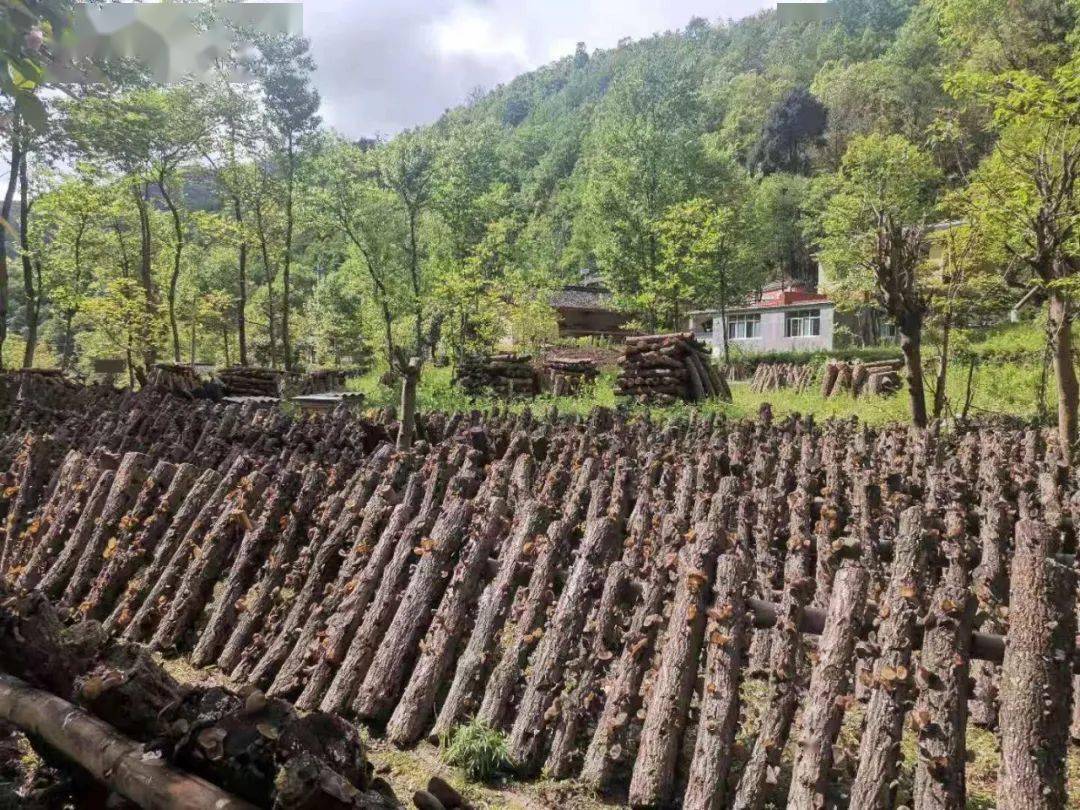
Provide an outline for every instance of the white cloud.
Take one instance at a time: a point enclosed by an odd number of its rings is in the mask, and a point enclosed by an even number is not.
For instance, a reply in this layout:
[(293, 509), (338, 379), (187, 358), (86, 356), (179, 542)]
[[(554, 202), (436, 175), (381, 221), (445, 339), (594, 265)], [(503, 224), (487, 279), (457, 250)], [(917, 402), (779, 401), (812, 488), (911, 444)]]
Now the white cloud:
[(524, 0), (304, 0), (304, 25), (318, 68), (316, 82), (323, 99), (322, 117), (330, 124), (349, 136), (396, 133), (404, 128), (430, 122), (447, 109), (463, 102), (474, 87), (490, 88), (513, 79), (516, 75), (572, 53), (580, 40), (590, 49), (614, 47), (621, 37), (646, 37), (657, 31), (681, 28), (695, 15), (714, 19), (740, 18), (772, 4), (771, 0)]
[(480, 8), (458, 8), (447, 18), (435, 21), (429, 28), (438, 54), (444, 57), (473, 57), (483, 60), (512, 59), (525, 66), (529, 61), (528, 48), (524, 39), (518, 32), (510, 33), (500, 29), (491, 15)]

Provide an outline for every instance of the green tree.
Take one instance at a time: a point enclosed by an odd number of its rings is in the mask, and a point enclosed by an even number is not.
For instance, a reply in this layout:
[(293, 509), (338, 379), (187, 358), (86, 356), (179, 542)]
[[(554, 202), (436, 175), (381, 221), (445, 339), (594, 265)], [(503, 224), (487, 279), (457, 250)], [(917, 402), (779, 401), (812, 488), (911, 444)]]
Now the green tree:
[(1041, 285), (1046, 291), (1049, 309), (1048, 338), (1052, 350), (1058, 393), (1058, 432), (1063, 451), (1071, 453), (1077, 440), (1080, 393), (1073, 356), (1072, 327), (1076, 295), (1080, 292), (1080, 52), (1046, 78), (1029, 69), (997, 74), (967, 72), (954, 77), (953, 90), (974, 95), (992, 107), (999, 138), (993, 152), (980, 164), (969, 189), (967, 214), (1012, 260), (1008, 280)]
[(904, 356), (913, 423), (921, 428), (927, 425), (921, 350), (923, 323), (929, 307), (929, 298), (920, 277), (926, 251), (926, 223), (933, 209), (934, 190), (940, 174), (929, 157), (902, 136), (873, 134), (853, 139), (836, 174), (822, 178), (826, 201), (819, 213), (820, 241), (819, 257), (834, 287), (844, 292), (870, 290), (897, 327)]
[[(661, 271), (662, 254), (656, 224), (670, 206), (692, 196), (699, 182), (703, 159), (700, 137), (700, 100), (690, 70), (665, 49), (630, 67), (610, 89), (587, 140), (581, 179), (582, 207), (573, 232), (585, 262), (593, 261), (624, 305), (632, 305), (647, 280), (656, 278)], [(646, 311), (638, 313), (651, 325), (658, 323), (654, 313)]]
[(682, 306), (686, 303), (715, 304), (719, 307), (724, 325), (722, 330), (725, 365), (730, 363), (726, 321), (727, 308), (734, 302), (742, 299), (762, 282), (764, 265), (746, 260), (745, 212), (735, 205), (718, 203), (705, 198), (694, 198), (669, 209), (657, 226), (663, 253), (661, 272), (645, 281), (642, 304), (669, 313), (671, 327), (677, 329), (682, 325)]
[(285, 368), (291, 370), (293, 362), (289, 321), (292, 305), (291, 267), (293, 258), (295, 218), (294, 206), (298, 165), (301, 151), (306, 141), (317, 129), (320, 123), (317, 113), (320, 102), (319, 93), (311, 86), (315, 66), (306, 39), (290, 36), (261, 36), (257, 41), (259, 56), (248, 64), (260, 84), (264, 109), (271, 133), (271, 152), (276, 159), (284, 182), (284, 233), (281, 251), (282, 299), (282, 351)]

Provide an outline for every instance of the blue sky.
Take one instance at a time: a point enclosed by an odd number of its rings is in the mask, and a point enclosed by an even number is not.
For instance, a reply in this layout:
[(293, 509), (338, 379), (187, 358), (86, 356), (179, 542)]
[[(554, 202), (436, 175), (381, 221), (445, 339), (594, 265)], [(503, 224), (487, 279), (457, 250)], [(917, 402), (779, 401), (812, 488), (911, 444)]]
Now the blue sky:
[(655, 32), (681, 28), (695, 15), (709, 19), (738, 19), (775, 4), (765, 0), (492, 0), (304, 0), (304, 27), (320, 69), (316, 81), (323, 98), (323, 118), (347, 136), (390, 135), (408, 127), (433, 121), (446, 109), (462, 102), (474, 87), (490, 88), (522, 73), (571, 53), (578, 41), (584, 41), (589, 49), (613, 47), (621, 37), (642, 38)]

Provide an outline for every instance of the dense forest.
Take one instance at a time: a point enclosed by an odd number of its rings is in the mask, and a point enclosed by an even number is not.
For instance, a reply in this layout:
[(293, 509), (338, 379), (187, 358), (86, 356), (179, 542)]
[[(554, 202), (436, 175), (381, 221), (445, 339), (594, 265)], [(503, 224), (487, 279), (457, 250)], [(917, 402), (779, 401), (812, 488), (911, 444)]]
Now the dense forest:
[[(825, 22), (784, 23), (773, 10), (735, 22), (689, 21), (685, 28), (593, 52), (582, 42), (575, 54), (470, 99), (431, 124), (387, 139), (349, 140), (321, 125), (311, 57), (304, 40), (261, 37), (244, 65), (253, 81), (234, 83), (227, 64), (216, 81), (156, 86), (133, 65), (107, 65), (111, 83), (39, 91), (32, 106), (7, 91), (2, 147), (8, 169), (0, 213), (10, 225), (0, 236), (0, 330), (5, 366), (54, 365), (87, 372), (94, 358), (124, 357), (134, 378), (156, 359), (295, 366), (347, 364), (368, 346), (403, 374), (410, 358), (451, 357), (507, 341), (528, 345), (553, 336), (550, 291), (585, 272), (599, 272), (638, 325), (649, 330), (683, 327), (690, 306), (724, 304), (776, 277), (815, 277), (820, 260), (825, 287), (851, 308), (870, 301), (898, 327), (910, 366), (920, 368), (924, 325), (947, 346), (950, 330), (996, 320), (1033, 284), (1048, 301), (1060, 388), (1076, 391), (1070, 342), (1071, 287), (1080, 263), (1076, 175), (1080, 168), (1080, 6), (1073, 0), (837, 0)], [(54, 30), (46, 15), (64, 2), (38, 2), (39, 23), (15, 16), (4, 22), (16, 56), (47, 56)], [(934, 223), (951, 220), (942, 272), (928, 273), (923, 260)]]

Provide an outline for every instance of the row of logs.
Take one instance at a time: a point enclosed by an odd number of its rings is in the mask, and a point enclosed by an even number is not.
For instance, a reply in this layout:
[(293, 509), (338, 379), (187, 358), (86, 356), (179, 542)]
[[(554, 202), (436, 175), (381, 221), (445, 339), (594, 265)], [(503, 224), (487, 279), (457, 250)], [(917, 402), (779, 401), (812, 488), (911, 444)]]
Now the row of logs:
[(693, 402), (714, 399), (731, 402), (731, 394), (727, 384), (712, 361), (710, 350), (690, 333), (669, 334), (627, 337), (623, 355), (619, 358), (620, 372), (616, 385), (616, 394), (632, 398), (642, 404), (666, 405), (679, 401)]
[(529, 356), (509, 353), (468, 357), (458, 365), (455, 375), (455, 382), (471, 395), (492, 395), (506, 399), (521, 397), (533, 397), (539, 393), (539, 379)]
[[(48, 437), (27, 435), (10, 462), (0, 507), (6, 535), (0, 574), (21, 588), (36, 588), (78, 618), (99, 618), (110, 635), (182, 656), (296, 705), (356, 717), (401, 746), (448, 734), (473, 716), (506, 734), (511, 759), (522, 777), (544, 772), (624, 794), (633, 806), (740, 807), (820, 805), (962, 807), (966, 799), (964, 734), (971, 723), (998, 729), (1002, 742), (999, 807), (1062, 807), (1065, 760), (1074, 692), (1076, 590), (1071, 571), (1080, 523), (1080, 482), (1047, 433), (982, 426), (948, 434), (791, 417), (775, 422), (766, 407), (755, 422), (699, 414), (669, 425), (599, 409), (587, 417), (539, 417), (527, 411), (423, 416), (420, 442), (400, 452), (387, 440), (317, 459), (288, 442), (245, 454), (236, 443), (212, 465), (157, 455), (139, 420), (120, 419), (110, 446), (74, 448)], [(352, 414), (286, 424), (359, 438), (380, 429)], [(861, 705), (860, 749), (844, 751), (837, 736), (844, 714)], [(736, 779), (732, 739), (736, 728), (753, 729)], [(900, 734), (914, 727), (918, 742), (911, 762), (900, 759)], [(764, 682), (761, 704), (743, 703), (748, 678)], [(250, 436), (242, 421), (264, 419), (261, 412), (238, 411), (232, 436)]]
[(751, 392), (762, 393), (783, 389), (793, 389), (797, 393), (801, 393), (809, 388), (814, 379), (814, 368), (808, 364), (776, 363), (762, 363), (757, 366), (749, 385)]
[(590, 358), (549, 358), (544, 365), (547, 388), (555, 396), (572, 396), (578, 394), (584, 386), (592, 384), (596, 379), (599, 373), (597, 362)]
[(822, 371), (821, 394), (824, 399), (840, 393), (846, 393), (857, 398), (864, 395), (875, 396), (887, 396), (898, 392), (901, 387), (900, 371), (904, 362), (900, 360), (886, 360), (870, 362), (829, 360)]

